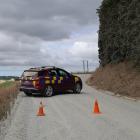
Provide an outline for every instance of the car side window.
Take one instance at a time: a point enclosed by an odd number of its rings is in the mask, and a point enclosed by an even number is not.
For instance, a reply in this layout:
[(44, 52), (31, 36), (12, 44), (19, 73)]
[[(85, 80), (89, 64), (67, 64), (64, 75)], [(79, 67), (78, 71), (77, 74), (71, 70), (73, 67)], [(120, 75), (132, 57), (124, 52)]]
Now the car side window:
[(52, 76), (57, 76), (57, 71), (55, 70), (50, 70), (49, 75)]
[(59, 76), (63, 76), (64, 77), (68, 76), (67, 72), (66, 72), (62, 70), (58, 70), (59, 74)]
[(38, 74), (38, 76), (46, 76), (46, 71), (39, 71)]

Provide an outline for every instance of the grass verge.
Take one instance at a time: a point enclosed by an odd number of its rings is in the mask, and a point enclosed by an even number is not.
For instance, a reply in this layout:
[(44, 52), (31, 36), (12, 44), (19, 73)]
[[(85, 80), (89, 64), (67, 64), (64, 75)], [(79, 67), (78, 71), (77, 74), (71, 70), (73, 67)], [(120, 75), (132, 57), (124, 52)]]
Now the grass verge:
[(20, 85), (16, 82), (10, 81), (6, 81), (8, 82), (5, 82), (1, 84), (0, 85), (0, 120), (2, 120), (6, 118), (9, 113), (10, 115), (11, 109), (12, 105), (13, 107), (14, 102), (17, 97), (18, 91), (18, 85)]

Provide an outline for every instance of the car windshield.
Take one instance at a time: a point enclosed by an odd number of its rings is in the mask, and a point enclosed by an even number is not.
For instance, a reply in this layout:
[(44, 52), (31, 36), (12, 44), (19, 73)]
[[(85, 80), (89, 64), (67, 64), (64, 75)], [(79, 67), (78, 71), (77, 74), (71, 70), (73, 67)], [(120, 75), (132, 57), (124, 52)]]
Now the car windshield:
[(34, 77), (38, 75), (38, 72), (36, 71), (25, 71), (22, 76), (27, 77)]

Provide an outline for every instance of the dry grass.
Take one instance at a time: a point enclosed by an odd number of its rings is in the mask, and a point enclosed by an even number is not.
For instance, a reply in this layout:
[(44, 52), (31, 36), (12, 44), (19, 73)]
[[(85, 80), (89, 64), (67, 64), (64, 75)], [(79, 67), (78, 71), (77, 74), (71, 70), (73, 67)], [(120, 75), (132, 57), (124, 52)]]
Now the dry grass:
[(15, 98), (16, 99), (18, 92), (18, 83), (16, 82), (4, 82), (6, 83), (0, 84), (0, 120), (1, 120), (7, 117), (8, 114), (10, 114), (11, 108), (14, 103)]
[(119, 63), (121, 64), (113, 65), (110, 64), (103, 68), (101, 67), (98, 68), (88, 80), (87, 82), (88, 84), (96, 87), (100, 89), (108, 90), (114, 92), (116, 94), (124, 95), (134, 97), (140, 97), (140, 72), (135, 69), (133, 69), (129, 63)]

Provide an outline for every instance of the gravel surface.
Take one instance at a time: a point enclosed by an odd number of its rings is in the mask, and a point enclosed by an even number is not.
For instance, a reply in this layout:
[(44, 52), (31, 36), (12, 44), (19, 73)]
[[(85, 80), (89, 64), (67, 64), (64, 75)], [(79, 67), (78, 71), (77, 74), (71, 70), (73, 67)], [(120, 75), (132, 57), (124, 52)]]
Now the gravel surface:
[[(37, 97), (27, 97), (21, 92), (17, 100), (18, 104), (14, 104), (17, 106), (15, 112), (14, 116), (12, 120), (4, 140), (140, 140), (140, 101), (137, 102), (105, 94), (101, 91), (95, 90), (95, 89), (84, 84), (84, 87), (81, 94), (71, 94), (73, 93), (57, 95), (49, 98)], [(36, 116), (40, 101), (46, 106), (44, 107), (46, 115), (47, 116), (41, 117)], [(102, 113), (98, 115), (92, 113), (93, 105), (95, 99), (98, 99), (99, 106)], [(83, 83), (89, 75), (82, 75)]]

